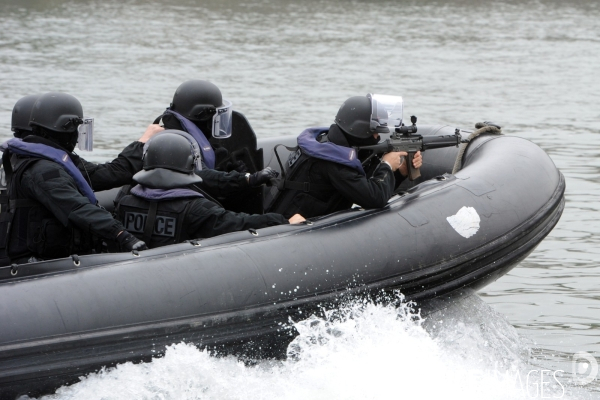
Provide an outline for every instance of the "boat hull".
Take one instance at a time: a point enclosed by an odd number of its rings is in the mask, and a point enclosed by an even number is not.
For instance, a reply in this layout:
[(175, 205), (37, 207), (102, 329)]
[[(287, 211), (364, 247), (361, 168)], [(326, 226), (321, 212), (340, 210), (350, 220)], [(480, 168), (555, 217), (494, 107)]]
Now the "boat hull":
[[(312, 220), (310, 224), (281, 226), (236, 233), (130, 254), (105, 254), (79, 257), (79, 266), (72, 258), (0, 269), (0, 398), (13, 398), (20, 394), (37, 395), (50, 392), (104, 366), (130, 361), (146, 361), (163, 353), (169, 344), (185, 341), (214, 351), (276, 358), (285, 354), (285, 347), (296, 333), (286, 325), (290, 319), (303, 319), (323, 306), (334, 306), (353, 295), (377, 296), (399, 290), (407, 299), (434, 308), (475, 291), (501, 277), (531, 253), (558, 222), (564, 207), (565, 178), (537, 145), (518, 137), (488, 136), (476, 138), (464, 155), (462, 171), (449, 175), (457, 149), (440, 149), (425, 153), (424, 181), (396, 195), (384, 209), (370, 210), (352, 209)], [(462, 209), (473, 209), (479, 222), (463, 220), (470, 230), (453, 227), (448, 218), (460, 219)], [(450, 128), (436, 127), (429, 129), (430, 135)], [(273, 139), (262, 142), (266, 155)]]

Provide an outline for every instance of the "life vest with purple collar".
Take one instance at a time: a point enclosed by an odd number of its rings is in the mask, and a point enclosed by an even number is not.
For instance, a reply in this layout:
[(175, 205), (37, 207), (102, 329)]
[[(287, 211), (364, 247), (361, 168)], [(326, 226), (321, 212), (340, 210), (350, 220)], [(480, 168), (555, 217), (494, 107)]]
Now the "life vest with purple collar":
[(11, 153), (24, 156), (52, 161), (60, 165), (74, 180), (79, 191), (89, 199), (90, 203), (97, 205), (97, 199), (92, 189), (79, 170), (73, 162), (66, 151), (55, 148), (44, 144), (38, 143), (25, 142), (18, 138), (14, 138), (7, 141), (0, 146), (0, 151), (7, 151)]
[(204, 197), (202, 194), (193, 190), (185, 188), (165, 189), (155, 189), (146, 187), (139, 184), (130, 189), (130, 193), (134, 195), (145, 199), (149, 201), (158, 201), (178, 199), (183, 198)]
[(177, 118), (181, 124), (184, 131), (188, 132), (193, 138), (197, 141), (201, 151), (203, 160), (206, 165), (209, 169), (215, 169), (215, 162), (216, 158), (215, 153), (209, 141), (201, 130), (191, 121), (180, 114), (172, 110), (168, 109), (164, 112), (171, 114)]
[[(330, 130), (330, 127), (312, 127), (304, 130), (297, 138), (298, 146), (293, 148), (285, 146), (291, 153), (285, 166), (281, 165), (280, 158), (276, 156), (283, 172), (282, 178), (278, 179), (277, 184), (272, 186), (265, 196), (265, 210), (282, 214), (288, 218), (287, 212), (293, 206), (294, 198), (302, 192), (306, 195), (317, 192), (331, 193), (333, 186), (326, 184), (317, 184), (309, 181), (310, 159), (318, 159), (328, 161), (352, 168), (365, 177), (365, 172), (354, 148), (342, 146), (329, 141), (318, 142), (317, 138)], [(338, 197), (334, 196), (330, 200), (333, 204), (338, 201)], [(277, 145), (274, 149), (277, 156), (277, 147), (284, 145)]]
[(335, 144), (331, 142), (318, 142), (317, 137), (328, 131), (330, 127), (314, 127), (305, 129), (297, 138), (298, 147), (307, 156), (333, 162), (353, 168), (363, 175), (365, 174), (361, 161), (358, 158), (356, 150), (351, 147), (346, 147)]

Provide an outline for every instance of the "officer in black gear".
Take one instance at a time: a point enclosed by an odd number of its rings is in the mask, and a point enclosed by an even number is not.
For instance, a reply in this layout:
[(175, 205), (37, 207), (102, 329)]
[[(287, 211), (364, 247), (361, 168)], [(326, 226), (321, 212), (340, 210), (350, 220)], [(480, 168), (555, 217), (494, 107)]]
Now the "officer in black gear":
[[(78, 128), (83, 121), (83, 112), (80, 102), (74, 97), (65, 93), (51, 92), (39, 96), (32, 108), (30, 118), (32, 133), (21, 140), (11, 139), (3, 145), (3, 164), (8, 180), (10, 207), (1, 219), (0, 236), (0, 247), (6, 247), (10, 261), (18, 263), (92, 253), (100, 250), (101, 240), (116, 241), (123, 251), (146, 249), (145, 245), (124, 229), (121, 223), (113, 219), (111, 214), (97, 205), (91, 186), (107, 188), (116, 186), (115, 181), (108, 182), (101, 179), (117, 177), (123, 180), (124, 170), (128, 168), (129, 181), (136, 167), (127, 156), (104, 167), (85, 162), (72, 152), (77, 142)], [(92, 173), (82, 174), (78, 168), (85, 170), (84, 165), (89, 165)], [(141, 164), (141, 153), (138, 159)], [(140, 152), (143, 146), (140, 142)]]
[[(387, 125), (378, 115), (377, 103), (373, 102), (371, 95), (351, 97), (342, 104), (335, 118), (335, 123), (327, 129), (309, 128), (298, 137), (299, 149), (290, 155), (284, 180), (279, 183), (268, 210), (288, 216), (298, 213), (308, 218), (347, 209), (354, 203), (366, 209), (385, 207), (389, 198), (393, 195), (397, 180), (402, 180), (408, 173), (403, 161), (404, 152), (394, 152), (383, 155), (381, 159), (374, 156), (366, 166), (361, 163), (369, 156), (371, 152), (361, 151), (356, 155), (353, 147), (372, 145), (379, 142), (379, 133), (389, 133)], [(421, 167), (421, 156), (418, 152), (414, 159), (414, 167)]]
[(153, 248), (181, 242), (185, 240), (197, 238), (206, 238), (226, 233), (254, 228), (260, 228), (282, 224), (303, 222), (304, 218), (296, 216), (288, 220), (279, 214), (270, 213), (262, 215), (253, 215), (228, 211), (207, 198), (195, 185), (202, 182), (202, 178), (194, 173), (200, 154), (194, 148), (185, 132), (174, 130), (166, 130), (149, 141), (145, 152), (143, 170), (133, 176), (138, 185), (132, 187), (129, 193), (119, 200), (115, 213), (126, 229)]
[[(270, 184), (272, 179), (278, 177), (278, 172), (268, 167), (263, 170), (251, 174), (246, 172), (246, 166), (240, 161), (230, 167), (228, 172), (215, 170), (215, 163), (216, 157), (215, 150), (209, 142), (210, 137), (220, 137), (224, 138), (231, 134), (231, 103), (223, 99), (220, 89), (211, 82), (204, 80), (190, 80), (183, 83), (177, 88), (170, 106), (155, 122), (161, 121), (165, 129), (183, 130), (193, 135), (201, 148), (203, 169), (195, 172), (203, 178), (202, 186), (207, 192), (216, 197), (238, 192), (264, 184)], [(227, 151), (223, 148), (217, 148), (216, 151)]]

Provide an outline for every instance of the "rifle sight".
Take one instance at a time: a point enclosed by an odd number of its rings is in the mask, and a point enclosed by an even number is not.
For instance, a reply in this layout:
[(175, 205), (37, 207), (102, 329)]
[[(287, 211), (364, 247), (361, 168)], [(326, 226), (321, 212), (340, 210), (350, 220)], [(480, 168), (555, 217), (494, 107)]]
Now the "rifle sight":
[(404, 125), (395, 128), (395, 132), (401, 134), (405, 136), (408, 136), (417, 132), (417, 128), (416, 124), (417, 120), (417, 117), (413, 115), (412, 117), (411, 115), (411, 120), (412, 126), (404, 126)]
[(397, 127), (395, 128), (395, 132), (406, 136), (416, 133), (417, 131), (418, 130), (416, 125), (411, 125), (413, 126), (403, 126)]

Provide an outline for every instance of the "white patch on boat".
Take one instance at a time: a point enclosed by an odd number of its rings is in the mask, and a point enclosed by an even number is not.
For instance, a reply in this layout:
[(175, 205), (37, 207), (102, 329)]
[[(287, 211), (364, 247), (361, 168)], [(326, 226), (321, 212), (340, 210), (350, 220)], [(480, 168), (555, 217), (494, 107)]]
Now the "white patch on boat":
[(446, 218), (447, 220), (454, 229), (463, 237), (468, 238), (476, 234), (479, 229), (480, 225), (480, 218), (477, 212), (473, 207), (469, 207), (463, 206), (456, 214)]

